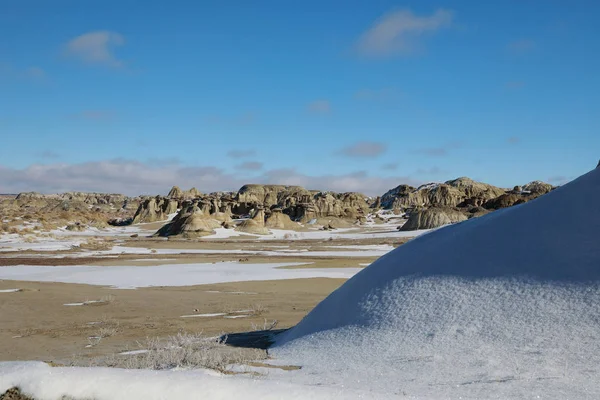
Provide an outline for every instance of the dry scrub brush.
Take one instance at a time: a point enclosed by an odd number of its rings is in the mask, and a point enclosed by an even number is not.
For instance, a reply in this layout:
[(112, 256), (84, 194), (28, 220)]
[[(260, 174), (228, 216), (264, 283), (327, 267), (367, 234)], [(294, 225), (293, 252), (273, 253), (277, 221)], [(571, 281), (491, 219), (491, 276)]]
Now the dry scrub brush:
[[(132, 369), (166, 370), (176, 368), (207, 368), (225, 372), (228, 365), (235, 364), (241, 364), (253, 361), (265, 359), (267, 356), (265, 351), (257, 349), (246, 349), (227, 346), (222, 339), (211, 337), (207, 337), (197, 334), (177, 333), (179, 334), (162, 339), (158, 338), (148, 338), (144, 342), (137, 345), (148, 352), (137, 354), (114, 354), (108, 357), (93, 359), (87, 362), (88, 365)], [(71, 365), (81, 365), (82, 360), (77, 360)]]

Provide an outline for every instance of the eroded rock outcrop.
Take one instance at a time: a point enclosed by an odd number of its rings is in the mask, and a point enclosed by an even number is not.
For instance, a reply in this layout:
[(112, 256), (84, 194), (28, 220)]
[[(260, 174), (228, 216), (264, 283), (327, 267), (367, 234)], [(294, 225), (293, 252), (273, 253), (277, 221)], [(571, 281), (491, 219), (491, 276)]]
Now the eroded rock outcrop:
[(423, 229), (432, 229), (449, 224), (463, 221), (468, 219), (466, 215), (458, 211), (451, 208), (433, 207), (425, 209), (412, 212), (405, 224), (398, 229), (402, 231), (407, 231)]
[(455, 207), (462, 204), (478, 206), (489, 200), (504, 194), (505, 190), (485, 183), (477, 182), (465, 177), (461, 177), (444, 183), (432, 183), (423, 185), (415, 189), (415, 188), (408, 185), (401, 185), (389, 191), (382, 196), (381, 203), (382, 207), (389, 209), (397, 209), (404, 210), (415, 207)]
[(178, 202), (175, 200), (167, 197), (157, 196), (145, 200), (140, 205), (133, 218), (132, 223), (136, 224), (139, 223), (147, 223), (167, 220), (169, 215), (177, 212), (178, 206)]
[(540, 181), (532, 181), (522, 187), (522, 191), (537, 195), (542, 195), (547, 193), (553, 190), (554, 186), (550, 184)]
[(223, 223), (213, 218), (196, 204), (190, 203), (177, 214), (173, 219), (159, 230), (156, 234), (158, 236), (170, 236), (197, 237), (210, 235), (215, 233), (214, 229), (219, 228)]
[(271, 210), (270, 215), (266, 218), (265, 223), (265, 227), (271, 229), (294, 230), (300, 228), (300, 225), (297, 223), (292, 221), (289, 216), (283, 213), (281, 208), (275, 208)]
[(236, 229), (241, 232), (252, 234), (265, 235), (270, 234), (269, 229), (265, 225), (265, 214), (264, 209), (260, 208), (256, 209), (252, 217), (252, 218), (245, 220), (240, 223)]

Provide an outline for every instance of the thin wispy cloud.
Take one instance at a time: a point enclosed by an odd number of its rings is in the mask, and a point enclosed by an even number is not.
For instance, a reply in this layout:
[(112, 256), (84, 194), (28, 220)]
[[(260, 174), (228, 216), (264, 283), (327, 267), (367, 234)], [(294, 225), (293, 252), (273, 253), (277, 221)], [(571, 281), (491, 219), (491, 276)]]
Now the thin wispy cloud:
[(533, 40), (529, 39), (519, 39), (508, 44), (507, 48), (511, 52), (516, 54), (520, 54), (529, 52), (533, 50), (536, 46), (536, 44)]
[(518, 137), (513, 136), (506, 139), (507, 143), (513, 145), (519, 144), (521, 141), (522, 140)]
[(356, 92), (353, 96), (355, 100), (368, 101), (384, 101), (389, 100), (395, 97), (397, 93), (394, 89), (390, 88), (384, 88), (380, 89), (363, 89)]
[(370, 195), (379, 195), (396, 186), (403, 183), (417, 186), (424, 181), (408, 176), (377, 177), (361, 171), (338, 175), (329, 174), (317, 175), (307, 175), (292, 168), (287, 168), (264, 171), (256, 171), (254, 175), (246, 175), (240, 178), (240, 172), (228, 173), (222, 169), (210, 166), (201, 166), (183, 167), (174, 163), (157, 165), (133, 160), (118, 159), (74, 164), (57, 163), (32, 165), (23, 169), (16, 169), (0, 165), (0, 193), (16, 193), (30, 191), (36, 191), (44, 193), (55, 193), (71, 191), (118, 193), (135, 196), (142, 194), (166, 194), (173, 185), (184, 187), (197, 187), (201, 192), (230, 191), (238, 190), (242, 185), (250, 183), (299, 185), (308, 189), (327, 190), (342, 192), (356, 191)]
[(430, 147), (417, 149), (413, 152), (416, 154), (419, 154), (427, 156), (436, 157), (443, 157), (448, 155), (452, 150), (462, 148), (462, 142), (455, 141), (453, 142), (449, 142), (443, 145), (436, 147)]
[(46, 76), (46, 71), (40, 67), (36, 66), (24, 67), (26, 68), (17, 67), (9, 63), (0, 63), (0, 77), (5, 76), (9, 78), (13, 78), (31, 80), (35, 80), (40, 81), (45, 80)]
[(252, 157), (256, 155), (256, 150), (251, 149), (243, 150), (235, 149), (227, 152), (227, 156), (231, 158), (237, 159), (241, 158)]
[(453, 12), (443, 9), (439, 9), (429, 16), (419, 16), (414, 14), (409, 10), (401, 10), (390, 12), (381, 17), (371, 28), (361, 35), (356, 46), (359, 54), (366, 57), (387, 57), (395, 55), (407, 55), (412, 53), (420, 46), (419, 39), (426, 34), (432, 34), (451, 25), (453, 20)]
[(263, 163), (254, 161), (248, 161), (240, 164), (236, 166), (236, 169), (241, 170), (247, 170), (254, 171), (261, 170), (263, 167)]
[(552, 176), (548, 178), (548, 182), (554, 185), (562, 185), (570, 181), (572, 178), (565, 176), (559, 175), (557, 176)]
[(39, 158), (48, 160), (51, 159), (58, 159), (60, 156), (61, 155), (51, 150), (44, 150), (46, 151), (42, 151), (35, 154), (35, 156)]
[(317, 114), (327, 114), (331, 112), (331, 105), (329, 101), (328, 100), (320, 99), (321, 100), (316, 100), (308, 104), (308, 108), (309, 112)]
[(95, 31), (80, 35), (69, 41), (65, 47), (65, 53), (69, 56), (74, 58), (86, 64), (97, 65), (101, 65), (111, 67), (122, 67), (125, 63), (117, 57), (115, 53), (115, 48), (125, 44), (125, 39), (121, 34), (109, 31)]
[(337, 152), (340, 155), (348, 157), (359, 158), (373, 158), (377, 157), (381, 155), (386, 151), (387, 147), (384, 143), (361, 141), (343, 148)]
[(389, 170), (387, 171), (396, 170), (398, 167), (398, 163), (385, 163), (387, 164), (383, 164), (381, 167), (382, 170)]
[(432, 166), (434, 167), (426, 168), (421, 168), (417, 169), (416, 174), (419, 175), (439, 175), (445, 172), (440, 168), (436, 166)]

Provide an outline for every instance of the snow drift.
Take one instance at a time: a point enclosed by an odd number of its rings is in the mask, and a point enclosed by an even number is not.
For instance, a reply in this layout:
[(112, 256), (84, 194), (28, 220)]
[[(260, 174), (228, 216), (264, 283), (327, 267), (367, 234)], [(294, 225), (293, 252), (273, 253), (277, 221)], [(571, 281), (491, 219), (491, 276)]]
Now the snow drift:
[(343, 384), (347, 387), (367, 387), (380, 392), (444, 398), (557, 398), (583, 399), (600, 398), (600, 234), (600, 169), (597, 169), (534, 201), (440, 229), (422, 236), (387, 254), (356, 275), (322, 302), (295, 327), (281, 336), (272, 350), (277, 357), (301, 364), (306, 372), (301, 378), (310, 383)]

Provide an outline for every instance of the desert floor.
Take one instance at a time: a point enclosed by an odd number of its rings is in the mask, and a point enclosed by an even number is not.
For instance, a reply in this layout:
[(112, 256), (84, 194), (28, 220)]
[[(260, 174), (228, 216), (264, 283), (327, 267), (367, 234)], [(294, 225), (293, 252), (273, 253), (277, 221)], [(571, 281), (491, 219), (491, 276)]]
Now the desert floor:
[[(143, 229), (137, 237), (112, 236), (109, 232), (101, 236), (77, 235), (48, 239), (49, 244), (70, 240), (85, 246), (68, 248), (43, 248), (46, 239), (42, 238), (30, 243), (8, 243), (0, 255), (0, 360), (37, 360), (68, 364), (74, 359), (90, 359), (128, 351), (143, 349), (148, 338), (165, 337), (179, 332), (200, 333), (211, 336), (254, 331), (275, 326), (278, 330), (288, 328), (299, 322), (312, 308), (343, 283), (350, 276), (408, 239), (391, 235), (367, 235), (352, 239), (339, 235), (317, 240), (260, 240), (237, 237), (219, 240), (167, 240), (148, 238)], [(113, 271), (126, 264), (137, 277), (151, 274), (157, 269), (171, 269), (192, 267), (201, 264), (217, 270), (224, 264), (249, 269), (239, 280), (229, 272), (212, 280), (226, 280), (218, 283), (180, 285), (161, 284), (160, 276), (146, 286), (120, 290), (117, 282), (103, 285), (61, 282), (54, 273), (67, 266), (72, 269), (60, 276), (77, 281), (86, 267), (95, 267)], [(13, 275), (29, 268), (42, 268), (44, 278), (34, 274), (23, 279)], [(276, 267), (252, 277), (252, 269), (265, 263)], [(297, 275), (285, 280), (284, 270)], [(280, 275), (270, 280), (269, 270)], [(325, 276), (340, 270), (341, 275)]]

